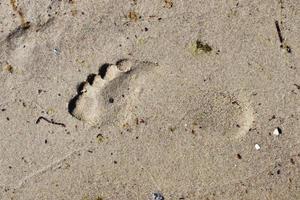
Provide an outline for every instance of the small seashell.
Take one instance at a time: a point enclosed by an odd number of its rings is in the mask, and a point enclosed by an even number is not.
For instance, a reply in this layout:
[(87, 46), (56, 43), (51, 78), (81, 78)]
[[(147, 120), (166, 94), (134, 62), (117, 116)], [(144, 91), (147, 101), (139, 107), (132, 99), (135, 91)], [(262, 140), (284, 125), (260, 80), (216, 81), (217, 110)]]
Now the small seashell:
[(260, 150), (261, 148), (259, 144), (255, 144), (255, 148), (256, 150)]

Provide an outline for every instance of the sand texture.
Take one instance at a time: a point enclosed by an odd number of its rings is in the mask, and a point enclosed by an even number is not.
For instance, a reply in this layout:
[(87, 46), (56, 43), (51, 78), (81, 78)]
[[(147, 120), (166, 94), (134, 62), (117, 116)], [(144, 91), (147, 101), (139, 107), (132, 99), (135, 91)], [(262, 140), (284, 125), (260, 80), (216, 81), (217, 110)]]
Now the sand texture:
[(294, 0), (150, 0), (0, 0), (0, 200), (189, 200), (300, 200), (300, 0)]

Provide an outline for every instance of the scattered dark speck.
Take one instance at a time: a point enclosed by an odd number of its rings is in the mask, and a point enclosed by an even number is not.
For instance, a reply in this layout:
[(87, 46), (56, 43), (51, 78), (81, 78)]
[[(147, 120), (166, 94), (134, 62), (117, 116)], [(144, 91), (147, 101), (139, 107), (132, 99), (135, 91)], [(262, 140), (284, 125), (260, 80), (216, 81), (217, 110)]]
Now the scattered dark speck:
[(291, 158), (290, 161), (294, 166), (295, 162), (293, 158)]
[(44, 142), (45, 142), (46, 145), (48, 142), (46, 138)]
[(114, 164), (117, 164), (117, 161), (114, 161)]
[(8, 122), (10, 119), (8, 116), (7, 118), (6, 118)]
[(6, 109), (1, 109), (2, 112), (6, 111)]
[(235, 105), (239, 105), (238, 101), (233, 101), (232, 104)]
[(38, 92), (38, 94), (41, 94), (43, 92), (47, 92), (45, 90), (39, 89)]
[(237, 154), (237, 158), (240, 159), (242, 159), (242, 156), (239, 154)]
[(281, 172), (280, 170), (277, 170), (277, 171), (278, 176)]
[(169, 129), (172, 133), (173, 132), (176, 130), (176, 127), (169, 127)]
[(109, 99), (109, 103), (114, 103), (114, 100), (111, 96)]
[(296, 86), (299, 91), (300, 89), (300, 85), (296, 84), (293, 85)]
[(288, 53), (291, 53), (292, 51), (290, 47), (288, 46), (286, 46), (286, 49)]
[(147, 32), (148, 30), (148, 28), (146, 26), (144, 30)]
[(276, 118), (276, 116), (274, 115), (268, 120), (270, 121)]

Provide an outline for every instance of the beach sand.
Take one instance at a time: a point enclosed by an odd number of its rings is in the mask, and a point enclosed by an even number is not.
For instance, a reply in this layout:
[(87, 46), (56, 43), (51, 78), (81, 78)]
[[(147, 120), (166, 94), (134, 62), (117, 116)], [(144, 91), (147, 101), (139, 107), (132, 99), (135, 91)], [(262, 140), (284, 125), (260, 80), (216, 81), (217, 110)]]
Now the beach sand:
[(209, 0), (196, 1), (192, 0), (91, 0), (87, 1), (71, 0), (5, 0), (0, 3), (0, 200), (62, 199), (67, 200), (213, 200), (255, 199), (260, 200), (300, 200), (300, 194), (300, 0), (269, 0), (261, 1), (231, 0), (227, 1)]

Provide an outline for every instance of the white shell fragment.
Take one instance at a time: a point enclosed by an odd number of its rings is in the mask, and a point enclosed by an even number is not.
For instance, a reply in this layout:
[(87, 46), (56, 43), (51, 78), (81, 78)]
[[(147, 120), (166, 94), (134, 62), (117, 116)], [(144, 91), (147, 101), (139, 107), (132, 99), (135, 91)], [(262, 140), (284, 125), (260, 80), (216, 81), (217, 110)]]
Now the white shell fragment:
[(256, 150), (260, 150), (261, 148), (259, 144), (255, 144), (255, 148)]
[(278, 128), (277, 128), (273, 131), (273, 135), (278, 136), (281, 134), (281, 130)]

